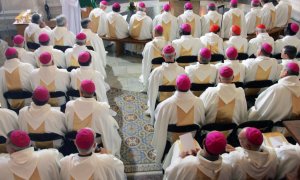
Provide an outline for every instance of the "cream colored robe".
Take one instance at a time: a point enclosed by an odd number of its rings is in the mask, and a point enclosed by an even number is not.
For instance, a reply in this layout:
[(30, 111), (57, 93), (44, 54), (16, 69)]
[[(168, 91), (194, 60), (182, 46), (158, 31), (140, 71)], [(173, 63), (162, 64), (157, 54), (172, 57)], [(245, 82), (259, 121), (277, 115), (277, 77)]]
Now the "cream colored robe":
[(55, 65), (58, 67), (66, 68), (66, 65), (64, 53), (61, 51), (53, 48), (53, 46), (41, 46), (41, 47), (37, 49), (34, 51), (34, 55), (36, 62), (38, 66), (39, 67), (40, 67), (40, 63), (39, 58), (40, 54), (42, 54), (44, 52), (48, 52), (52, 54), (52, 57)]
[(18, 129), (19, 129), (18, 122), (18, 116), (15, 112), (5, 108), (0, 108), (0, 117), (1, 115), (0, 122), (0, 136), (2, 136), (7, 137), (7, 133), (8, 133), (13, 130)]
[[(246, 37), (247, 35), (246, 23), (245, 16), (243, 10), (242, 10), (238, 8), (233, 8), (228, 11), (224, 13), (222, 26), (221, 31), (221, 37), (225, 38), (229, 38), (229, 33), (232, 26), (233, 25), (238, 25), (241, 29), (241, 36)], [(233, 18), (236, 17), (241, 21), (237, 22), (237, 20)]]
[(255, 33), (256, 29), (256, 26), (262, 23), (262, 14), (261, 7), (252, 7), (250, 11), (245, 15), (246, 22), (247, 34), (251, 34)]
[(273, 29), (271, 28), (275, 27), (276, 23), (276, 10), (274, 4), (273, 6), (273, 2), (269, 2), (269, 3), (264, 4), (261, 10), (262, 12), (262, 24), (264, 24), (265, 25), (267, 29)]
[(171, 42), (179, 36), (178, 31), (178, 25), (177, 18), (169, 12), (163, 12), (162, 14), (156, 15), (154, 19), (153, 20), (153, 27), (157, 26), (158, 25), (162, 25), (164, 28), (164, 24), (169, 27), (169, 29), (168, 31), (165, 27), (164, 30), (163, 35), (168, 42)]
[(273, 52), (277, 53), (281, 53), (281, 52), (284, 47), (284, 46), (288, 45), (295, 46), (297, 48), (297, 52), (300, 52), (300, 39), (296, 36), (287, 36), (289, 35), (286, 36), (281, 39), (276, 40), (275, 43), (275, 51)]
[(287, 0), (283, 0), (279, 1), (275, 8), (276, 16), (276, 22), (275, 27), (283, 27), (287, 25), (290, 20), (292, 11), (292, 4)]
[(182, 35), (180, 38), (172, 41), (172, 45), (175, 49), (176, 54), (176, 58), (180, 57), (181, 56), (198, 56), (199, 50), (204, 47), (204, 46), (200, 40), (199, 38), (196, 38), (191, 35)]
[(210, 49), (212, 52), (212, 54), (224, 54), (223, 47), (223, 39), (218, 35), (214, 33), (211, 32), (206, 34), (200, 38), (201, 42), (203, 43), (205, 47)]
[(201, 32), (202, 36), (206, 34), (207, 33), (209, 33), (210, 26), (214, 24), (219, 25), (217, 26), (221, 27), (222, 17), (223, 16), (216, 11), (208, 11), (208, 13), (201, 17), (201, 28), (202, 28)]
[[(178, 21), (178, 26), (180, 27), (182, 24), (187, 23), (191, 25), (192, 27), (192, 31), (193, 31), (191, 35), (194, 37), (199, 38), (201, 37), (201, 17), (193, 12), (193, 10), (185, 10), (184, 13), (177, 17)], [(193, 24), (192, 22), (194, 22), (194, 24)], [(194, 27), (192, 26), (194, 25)]]
[(247, 53), (248, 49), (248, 40), (245, 38), (241, 36), (231, 36), (228, 41), (224, 41), (224, 54), (227, 54), (225, 53), (227, 49), (227, 48), (232, 47), (232, 46), (236, 48), (238, 51), (238, 53)]
[[(106, 36), (109, 37), (110, 37), (114, 34), (117, 36), (112, 38), (122, 39), (125, 38), (129, 36), (129, 32), (128, 27), (129, 26), (125, 19), (119, 13), (113, 12), (109, 12), (111, 13), (108, 13), (106, 17), (107, 17), (106, 21), (107, 27), (106, 32), (107, 32)], [(112, 29), (116, 32), (110, 32), (110, 30), (108, 26), (108, 23), (112, 25)]]
[[(130, 19), (129, 26), (129, 34), (135, 39), (141, 40), (152, 39), (152, 19), (148, 16), (147, 16), (145, 12), (139, 11), (137, 11), (136, 14), (132, 15)], [(132, 29), (132, 27), (136, 25), (135, 22), (141, 22), (142, 25), (141, 26), (139, 30), (140, 31), (139, 34), (135, 34)], [(137, 37), (134, 36), (138, 35), (137, 36)]]
[[(245, 65), (240, 62), (237, 60), (225, 60), (224, 63), (222, 63), (216, 64), (217, 69), (219, 70), (221, 67), (226, 66), (227, 66), (231, 67), (234, 73), (234, 78), (233, 82), (241, 82), (243, 83), (245, 78), (246, 70), (246, 69)], [(219, 73), (217, 76), (217, 82), (219, 82)]]
[(19, 58), (21, 62), (25, 63), (29, 63), (30, 64), (34, 67), (37, 67), (37, 62), (35, 58), (34, 53), (26, 50), (23, 48), (17, 47), (13, 47), (17, 50), (18, 54), (18, 58)]
[[(98, 22), (94, 22), (95, 24), (95, 29), (97, 34), (101, 36), (105, 36), (106, 34), (107, 26), (106, 21), (106, 17), (107, 13), (101, 9), (99, 8), (95, 8), (90, 12), (89, 17), (89, 19), (92, 21), (97, 21), (98, 19)], [(97, 25), (99, 26), (96, 26)]]
[[(203, 81), (203, 83), (207, 83), (214, 84), (216, 81), (217, 74), (217, 70), (215, 66), (211, 64), (201, 64), (198, 62), (194, 65), (187, 66), (186, 65), (185, 70), (190, 79), (192, 83), (198, 83), (197, 80)], [(205, 80), (208, 78), (208, 81)]]
[(73, 46), (75, 43), (75, 39), (76, 39), (74, 34), (65, 27), (55, 27), (52, 31), (50, 35), (51, 39), (51, 43), (52, 45), (69, 46)]
[[(27, 27), (25, 29), (24, 33), (25, 43), (25, 47), (27, 47), (26, 45), (27, 41), (32, 42), (39, 43), (38, 38), (41, 33), (48, 33), (46, 34), (50, 35), (52, 30), (47, 26), (44, 28), (40, 28), (39, 24), (31, 23), (29, 23)], [(28, 37), (29, 39), (26, 38)]]
[(269, 34), (267, 33), (260, 33), (257, 35), (258, 36), (254, 38), (249, 41), (248, 50), (248, 55), (251, 56), (252, 54), (257, 55), (256, 53), (257, 53), (258, 48), (260, 48), (260, 47), (263, 43), (267, 43), (271, 45), (273, 49), (272, 52), (273, 55), (275, 47), (274, 45), (274, 41), (273, 37), (269, 36)]

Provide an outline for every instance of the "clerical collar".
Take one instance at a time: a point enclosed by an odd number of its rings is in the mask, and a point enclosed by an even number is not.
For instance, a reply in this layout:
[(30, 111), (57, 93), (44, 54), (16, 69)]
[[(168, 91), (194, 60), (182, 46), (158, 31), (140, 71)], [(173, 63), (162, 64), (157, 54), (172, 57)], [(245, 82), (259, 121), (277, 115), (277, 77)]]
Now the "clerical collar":
[(90, 153), (85, 155), (79, 154), (77, 155), (80, 157), (85, 157), (92, 156), (93, 153), (92, 152)]

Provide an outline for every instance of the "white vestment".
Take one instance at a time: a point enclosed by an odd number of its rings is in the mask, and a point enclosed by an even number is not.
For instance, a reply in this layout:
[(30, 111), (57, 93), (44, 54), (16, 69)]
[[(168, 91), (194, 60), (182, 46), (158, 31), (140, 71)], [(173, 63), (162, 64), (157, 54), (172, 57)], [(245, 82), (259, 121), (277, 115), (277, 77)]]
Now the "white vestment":
[(60, 0), (60, 2), (62, 6), (62, 14), (64, 14), (66, 16), (68, 29), (69, 30), (75, 34), (77, 34), (80, 32), (81, 28), (81, 11), (79, 3), (79, 0)]
[(18, 116), (14, 111), (4, 108), (0, 108), (0, 136), (4, 136), (6, 139), (8, 133), (13, 130), (18, 129), (19, 129), (18, 122)]
[(250, 109), (249, 114), (249, 120), (271, 120), (275, 122), (280, 121), (286, 119), (291, 119), (298, 118), (300, 114), (299, 110), (300, 96), (300, 84), (299, 80), (297, 76), (290, 76), (282, 78), (278, 82), (278, 83), (268, 88), (260, 94), (256, 100), (255, 105)]
[(277, 53), (281, 53), (281, 52), (284, 47), (284, 46), (288, 45), (295, 46), (297, 48), (297, 52), (300, 52), (300, 39), (296, 36), (291, 36), (287, 35), (281, 39), (276, 40), (275, 43), (275, 54)]
[(31, 23), (30, 22), (26, 28), (25, 27), (24, 34), (24, 40), (25, 46), (26, 48), (26, 43), (29, 42), (39, 43), (39, 42), (38, 38), (41, 33), (47, 33), (49, 36), (51, 33), (51, 29), (47, 26), (43, 28), (40, 28), (39, 24)]
[(75, 43), (75, 37), (74, 33), (70, 31), (65, 27), (58, 27), (58, 26), (53, 29), (51, 34), (50, 35), (51, 39), (51, 43), (52, 45), (67, 46), (73, 46)]
[(277, 80), (278, 78), (277, 74), (278, 64), (276, 59), (271, 58), (263, 56), (259, 56), (255, 59), (248, 59), (241, 62), (245, 65), (246, 69), (245, 82), (253, 81), (258, 80), (272, 80), (273, 82)]
[(276, 174), (277, 164), (277, 157), (275, 152), (273, 149), (262, 146), (260, 149), (262, 151), (253, 151), (244, 149), (240, 147), (237, 147), (236, 150), (228, 154), (223, 154), (222, 156), (224, 161), (229, 164), (232, 164), (233, 170), (233, 179), (239, 180), (254, 179), (274, 179)]
[(275, 9), (276, 13), (276, 22), (275, 27), (283, 27), (287, 25), (291, 17), (292, 10), (292, 6), (290, 2), (287, 0), (282, 0), (276, 5)]
[(34, 55), (36, 62), (39, 68), (40, 66), (39, 56), (44, 52), (49, 52), (52, 56), (54, 64), (58, 67), (66, 68), (65, 56), (63, 52), (59, 50), (53, 48), (53, 46), (42, 46), (40, 47), (34, 51)]
[(274, 26), (275, 28), (276, 22), (276, 10), (274, 4), (273, 6), (273, 2), (269, 2), (269, 3), (264, 4), (261, 10), (262, 14), (262, 24), (264, 24), (268, 30), (273, 28)]
[[(228, 41), (224, 41), (224, 52), (225, 52), (226, 52), (227, 48), (232, 47), (232, 46), (236, 48), (239, 54), (240, 53), (247, 53), (248, 49), (248, 40), (245, 38), (241, 36), (231, 36)], [(226, 54), (226, 53), (223, 53), (225, 54)]]
[(181, 56), (198, 56), (199, 50), (204, 47), (204, 46), (200, 40), (199, 38), (196, 38), (191, 35), (182, 35), (180, 38), (172, 41), (172, 45), (175, 49), (176, 54), (176, 58), (180, 57)]
[(71, 179), (78, 180), (90, 179), (113, 180), (125, 180), (124, 167), (123, 162), (118, 159), (112, 155), (104, 154), (92, 153), (92, 155), (90, 156), (81, 157), (77, 154), (72, 154), (61, 159), (60, 162), (61, 165), (60, 176), (62, 180), (67, 180)]
[(23, 48), (17, 47), (13, 47), (17, 50), (18, 54), (18, 58), (19, 58), (21, 62), (25, 63), (29, 63), (30, 64), (34, 67), (37, 67), (37, 62), (35, 58), (34, 53), (30, 51), (28, 51)]
[(214, 24), (219, 25), (217, 26), (221, 27), (222, 19), (222, 15), (220, 14), (216, 11), (208, 11), (208, 13), (201, 17), (201, 27), (202, 29), (201, 34), (204, 35), (209, 32), (210, 27)]
[(267, 43), (271, 45), (273, 49), (272, 50), (272, 55), (274, 52), (274, 41), (273, 37), (269, 36), (269, 34), (267, 33), (259, 33), (256, 37), (250, 40), (248, 46), (248, 55), (251, 56), (252, 54), (257, 55), (256, 53), (257, 53), (258, 48), (260, 48), (260, 47), (263, 43)]
[[(27, 106), (21, 109), (19, 113), (18, 123), (20, 129), (25, 131), (29, 133), (54, 133), (63, 136), (67, 132), (66, 125), (66, 119), (64, 114), (58, 110), (54, 108), (53, 108), (48, 104), (42, 106), (38, 106), (36, 105), (32, 102), (30, 106)], [(53, 143), (53, 147), (55, 148), (59, 148), (62, 144), (62, 139), (58, 140), (54, 140)]]
[(106, 17), (107, 17), (106, 22), (105, 22), (107, 26), (106, 32), (107, 32), (106, 36), (109, 37), (114, 38), (121, 39), (125, 38), (129, 36), (129, 32), (128, 27), (129, 26), (125, 19), (119, 13), (115, 12), (111, 12), (109, 13), (108, 13)]
[[(30, 74), (33, 70), (33, 66), (27, 63), (23, 63), (18, 60), (20, 59), (9, 59), (11, 60), (6, 60), (4, 64), (0, 69), (0, 100), (1, 106), (2, 108), (6, 108), (8, 107), (5, 99), (3, 95), (3, 93), (7, 92), (8, 91), (18, 90), (29, 91), (31, 92), (32, 90), (29, 79)], [(8, 83), (6, 81), (8, 77), (17, 78), (15, 79), (10, 79)], [(25, 101), (25, 104), (29, 104), (30, 100), (29, 101)], [(12, 86), (13, 87), (8, 87), (8, 86)]]
[(163, 56), (161, 54), (163, 48), (167, 43), (167, 42), (162, 35), (158, 37), (154, 37), (154, 39), (146, 44), (144, 48), (142, 53), (143, 57), (142, 64), (142, 73), (140, 77), (139, 78), (140, 82), (142, 82), (145, 87), (148, 87), (148, 79), (151, 71), (152, 65), (152, 59)]
[(163, 12), (163, 13), (156, 16), (155, 17), (153, 20), (153, 27), (158, 26), (156, 25), (161, 25), (163, 28), (163, 36), (164, 36), (166, 41), (171, 42), (178, 37), (178, 27), (177, 18), (169, 12)]
[[(155, 116), (154, 133), (151, 145), (156, 149), (156, 162), (160, 162), (164, 152), (165, 144), (167, 139), (167, 135), (168, 125), (173, 124), (179, 126), (195, 124), (199, 124), (200, 122), (205, 120), (205, 113), (203, 104), (202, 100), (193, 95), (190, 91), (186, 92), (182, 92), (176, 91), (174, 95), (162, 102), (158, 105), (155, 111)], [(187, 116), (194, 119), (186, 119)]]
[(252, 7), (250, 11), (245, 15), (246, 22), (246, 26), (247, 34), (254, 34), (256, 30), (256, 27), (260, 24), (262, 23), (262, 14), (261, 7)]
[[(246, 69), (244, 64), (243, 64), (237, 60), (224, 60), (224, 63), (222, 63), (216, 64), (217, 69), (219, 69), (224, 66), (228, 66), (231, 67), (234, 73), (233, 72), (234, 77), (233, 82), (242, 82), (243, 84), (245, 77)], [(217, 77), (217, 82), (219, 82), (219, 73)]]
[[(152, 119), (154, 119), (154, 116), (155, 104), (159, 94), (159, 86), (162, 85), (176, 85), (176, 79), (178, 75), (185, 74), (184, 68), (180, 67), (176, 62), (174, 63), (164, 63), (159, 67), (155, 68), (151, 73), (149, 78), (148, 95), (148, 105), (150, 114)], [(164, 83), (163, 81), (165, 80), (169, 82), (166, 84), (162, 84)]]
[[(297, 63), (300, 68), (300, 62), (295, 59), (282, 59), (280, 64), (278, 64), (277, 75), (278, 79), (279, 79), (281, 72), (288, 63), (292, 62)], [(299, 76), (298, 76), (300, 80), (300, 69), (299, 71)]]
[(136, 14), (132, 15), (130, 19), (129, 26), (129, 33), (132, 38), (140, 40), (151, 39), (152, 37), (152, 19), (148, 16), (147, 16), (145, 12), (139, 11), (137, 11)]
[(0, 157), (0, 169), (1, 179), (9, 180), (24, 179), (35, 179), (50, 180), (59, 179), (59, 166), (58, 162), (61, 156), (57, 150), (53, 149), (34, 151), (34, 147), (30, 147), (23, 150), (12, 153), (10, 156)]
[[(93, 27), (95, 31), (92, 32), (94, 32), (101, 36), (105, 36), (106, 34), (106, 30), (107, 26), (106, 21), (106, 14), (107, 16), (106, 12), (99, 8), (95, 8), (90, 12), (89, 17), (89, 18), (95, 25), (95, 27)], [(96, 22), (93, 22), (94, 21)]]
[(178, 24), (179, 28), (182, 24), (186, 23), (191, 25), (191, 30), (192, 30), (191, 34), (192, 36), (197, 38), (201, 37), (201, 17), (193, 12), (193, 10), (185, 10), (184, 13), (179, 16), (178, 17)]
[(98, 102), (93, 98), (85, 98), (81, 97), (75, 100), (71, 101), (67, 103), (65, 114), (67, 119), (67, 127), (68, 131), (76, 131), (81, 128), (88, 127), (92, 128), (95, 132), (101, 134), (101, 138), (104, 146), (110, 153), (119, 157), (120, 157), (121, 140), (120, 136), (118, 132), (119, 126), (115, 119), (111, 116), (110, 111), (110, 107), (107, 103), (103, 102)]
[(246, 37), (247, 37), (247, 33), (245, 16), (243, 10), (242, 10), (238, 8), (233, 8), (228, 11), (224, 13), (223, 21), (221, 31), (221, 37), (225, 38), (229, 38), (229, 33), (232, 26), (232, 25), (236, 25), (240, 27), (241, 31), (241, 36)]
[(3, 65), (6, 59), (5, 54), (5, 52), (8, 47), (8, 46), (7, 42), (1, 39), (0, 40), (0, 67)]
[(247, 120), (247, 105), (243, 88), (236, 88), (234, 84), (228, 84), (220, 83), (215, 87), (210, 87), (203, 92), (200, 97), (204, 104), (206, 117), (204, 121), (201, 122), (201, 125), (212, 123), (234, 123), (239, 124)]
[(202, 83), (202, 84), (206, 83), (215, 84), (217, 75), (217, 70), (215, 66), (211, 64), (201, 64), (198, 62), (194, 65), (187, 66), (186, 65), (185, 70), (190, 79), (192, 83)]
[(97, 101), (103, 102), (107, 102), (108, 104), (108, 101), (106, 93), (110, 88), (108, 84), (104, 81), (104, 76), (99, 72), (92, 69), (92, 67), (81, 66), (80, 68), (75, 69), (70, 72), (71, 82), (71, 88), (75, 90), (79, 90), (81, 81), (86, 80), (92, 80), (95, 84), (96, 89), (96, 93)]
[(203, 43), (206, 48), (210, 49), (212, 54), (224, 54), (223, 47), (223, 39), (218, 35), (214, 33), (211, 32), (206, 34), (200, 38), (201, 42)]

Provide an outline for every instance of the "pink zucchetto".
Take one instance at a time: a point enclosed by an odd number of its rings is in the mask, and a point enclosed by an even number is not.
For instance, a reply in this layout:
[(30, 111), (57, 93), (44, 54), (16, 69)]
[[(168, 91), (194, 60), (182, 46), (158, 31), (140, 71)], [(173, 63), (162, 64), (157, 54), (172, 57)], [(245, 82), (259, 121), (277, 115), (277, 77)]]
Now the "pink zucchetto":
[(37, 86), (33, 92), (32, 98), (40, 102), (47, 102), (49, 100), (50, 96), (49, 91), (47, 90), (48, 89), (42, 86), (38, 86), (38, 88)]
[(183, 74), (179, 75), (176, 79), (176, 85), (178, 90), (181, 91), (187, 91), (189, 90), (191, 86), (191, 82), (189, 78), (186, 74)]
[(256, 28), (259, 29), (266, 29), (266, 26), (263, 24), (259, 24), (259, 26), (258, 24)]
[(144, 2), (139, 2), (138, 5), (138, 7), (142, 8), (146, 8), (146, 6)]
[(40, 63), (46, 65), (50, 63), (52, 59), (52, 57), (51, 53), (48, 52), (44, 52), (40, 54), (39, 59)]
[(228, 66), (224, 66), (220, 68), (219, 71), (220, 76), (224, 78), (228, 78), (232, 77), (234, 72), (233, 72), (232, 68), (231, 68)]
[(193, 8), (193, 6), (191, 2), (187, 2), (186, 4), (185, 2), (184, 8), (187, 10), (192, 10)]
[(215, 8), (216, 7), (215, 3), (210, 3), (209, 2), (208, 7), (212, 8)]
[(91, 80), (83, 80), (81, 83), (81, 89), (85, 92), (89, 94), (93, 94), (94, 93), (96, 88), (95, 89), (95, 85), (93, 81)]
[(78, 56), (78, 62), (83, 63), (88, 63), (86, 62), (90, 61), (91, 57), (90, 53), (88, 51), (85, 51), (81, 52)]
[(84, 149), (86, 150), (92, 148), (92, 147), (94, 144), (95, 140), (95, 136), (93, 131), (89, 128), (84, 128), (82, 129), (81, 129), (77, 132), (75, 140), (76, 146), (80, 149)]
[(82, 33), (78, 33), (76, 36), (76, 39), (82, 41), (82, 40), (86, 40), (87, 37), (86, 34), (81, 32)]
[(38, 41), (42, 43), (50, 41), (50, 36), (46, 33), (41, 33), (39, 36), (38, 40), (40, 40)]
[(15, 48), (11, 47), (10, 47), (6, 49), (5, 54), (5, 55), (7, 58), (17, 54), (17, 50)]
[(261, 49), (265, 51), (266, 53), (271, 54), (273, 49), (271, 45), (268, 43), (264, 43), (261, 45)]
[(230, 59), (236, 59), (238, 55), (238, 52), (236, 48), (232, 46), (232, 47), (227, 48), (226, 51), (226, 56)]
[(217, 156), (225, 152), (225, 148), (227, 144), (227, 141), (225, 135), (223, 133), (216, 131), (212, 131), (207, 134), (205, 140), (205, 148), (208, 153), (212, 155)]
[(263, 143), (263, 136), (260, 130), (256, 128), (251, 127), (247, 127), (245, 133), (246, 133), (246, 137), (249, 142), (254, 145), (259, 146)]
[(297, 33), (299, 30), (299, 25), (295, 23), (291, 23), (290, 28), (292, 32)]
[(120, 4), (116, 2), (114, 3), (113, 3), (112, 7), (116, 9), (119, 9), (120, 8)]
[(231, 0), (230, 3), (230, 4), (235, 5), (239, 4), (238, 3), (238, 0)]
[(163, 10), (167, 12), (170, 11), (171, 7), (170, 4), (164, 4), (163, 6)]
[(295, 73), (298, 73), (299, 71), (299, 65), (295, 62), (290, 62), (286, 64), (286, 69), (287, 69)]
[(191, 25), (186, 23), (185, 23), (181, 25), (180, 28), (183, 32), (190, 33), (191, 31)]
[(157, 25), (154, 27), (154, 31), (161, 34), (163, 33), (163, 26), (159, 25)]
[(201, 50), (200, 48), (200, 53), (199, 53), (202, 58), (209, 59), (211, 58), (211, 50), (207, 48), (202, 48)]
[(15, 36), (14, 36), (13, 40), (14, 44), (20, 45), (21, 44), (24, 42), (24, 37), (21, 35), (17, 35)]
[(27, 133), (27, 132), (20, 130), (13, 130), (11, 133), (9, 139), (10, 137), (10, 142), (15, 146), (21, 148), (28, 147), (30, 144), (30, 138), (28, 134)]
[(101, 5), (108, 6), (108, 5), (107, 1), (104, 0), (100, 2)]
[(175, 48), (174, 47), (170, 45), (166, 45), (163, 49), (163, 53), (166, 54), (171, 54), (175, 53)]
[(251, 3), (255, 5), (259, 5), (260, 4), (260, 0), (252, 0)]

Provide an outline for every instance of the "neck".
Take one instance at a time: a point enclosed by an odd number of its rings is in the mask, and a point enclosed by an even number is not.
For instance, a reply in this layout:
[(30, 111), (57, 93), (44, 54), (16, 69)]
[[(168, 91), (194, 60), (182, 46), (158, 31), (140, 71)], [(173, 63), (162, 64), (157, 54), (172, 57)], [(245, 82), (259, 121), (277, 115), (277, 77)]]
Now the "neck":
[(92, 155), (94, 153), (90, 152), (92, 153), (84, 154), (79, 153), (78, 156), (81, 157), (87, 157)]
[(206, 159), (210, 161), (215, 161), (219, 159), (219, 156), (215, 156), (208, 154), (205, 150), (201, 150), (203, 151), (200, 151), (200, 155)]

